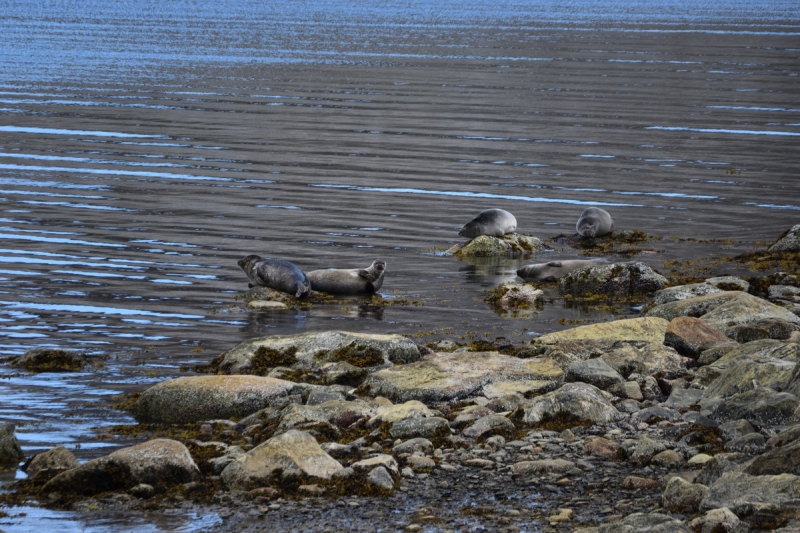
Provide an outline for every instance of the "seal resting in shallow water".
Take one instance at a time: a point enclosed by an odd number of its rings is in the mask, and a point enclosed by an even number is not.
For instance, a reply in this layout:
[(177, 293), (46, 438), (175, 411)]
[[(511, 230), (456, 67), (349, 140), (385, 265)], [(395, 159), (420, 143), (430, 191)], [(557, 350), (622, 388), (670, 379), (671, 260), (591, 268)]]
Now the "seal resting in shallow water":
[(458, 235), (463, 237), (474, 238), (483, 235), (497, 237), (501, 237), (508, 233), (512, 233), (516, 230), (517, 224), (515, 217), (507, 211), (500, 209), (489, 209), (483, 211), (476, 217), (465, 225), (459, 232)]
[(383, 281), (387, 262), (380, 260), (376, 260), (367, 269), (328, 269), (311, 271), (307, 275), (314, 290), (336, 295), (343, 294), (372, 294), (381, 288)]
[(589, 207), (583, 211), (576, 225), (576, 229), (578, 234), (583, 237), (598, 237), (603, 236), (611, 232), (614, 227), (613, 221), (609, 213), (601, 208), (593, 207)]
[(596, 260), (572, 260), (556, 261), (545, 263), (540, 263), (527, 265), (517, 271), (518, 276), (531, 281), (555, 281), (575, 270), (580, 268), (602, 264), (606, 264), (607, 260), (598, 259)]
[(255, 255), (249, 255), (238, 261), (238, 265), (245, 273), (250, 281), (250, 287), (257, 286), (264, 286), (293, 295), (298, 298), (308, 296), (311, 292), (311, 285), (307, 277), (299, 267), (289, 261), (266, 258)]

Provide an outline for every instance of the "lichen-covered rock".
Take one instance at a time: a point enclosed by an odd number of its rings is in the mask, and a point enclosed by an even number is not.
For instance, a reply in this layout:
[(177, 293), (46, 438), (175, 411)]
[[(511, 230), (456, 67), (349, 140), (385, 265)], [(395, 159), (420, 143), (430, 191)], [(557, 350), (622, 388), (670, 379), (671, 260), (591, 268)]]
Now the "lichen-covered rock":
[(315, 439), (308, 433), (295, 430), (290, 430), (263, 443), (249, 451), (227, 466), (221, 474), (222, 480), (230, 489), (245, 490), (265, 485), (271, 482), (274, 477), (281, 479), (300, 479), (309, 478), (328, 479), (335, 473), (343, 469), (342, 465), (323, 451)]
[(11, 468), (16, 468), (18, 464), (24, 457), (15, 435), (15, 424), (4, 423), (0, 425), (0, 469)]
[(566, 372), (565, 381), (570, 382), (578, 381), (591, 384), (601, 389), (605, 390), (612, 385), (623, 383), (625, 380), (618, 372), (610, 367), (602, 358), (596, 358), (577, 362), (569, 366)]
[(43, 488), (44, 493), (57, 492), (87, 495), (116, 490), (124, 490), (142, 483), (153, 485), (169, 485), (189, 482), (199, 477), (200, 472), (188, 449), (182, 443), (169, 439), (155, 439), (130, 447), (120, 449), (106, 456), (95, 459), (59, 474), (48, 481)]
[(745, 516), (751, 513), (753, 505), (766, 502), (776, 505), (790, 504), (796, 501), (800, 492), (800, 477), (790, 474), (754, 476), (738, 471), (732, 471), (724, 474), (709, 487), (709, 491), (701, 503), (701, 511), (726, 507), (736, 514)]
[(158, 384), (144, 391), (137, 402), (135, 412), (137, 419), (148, 422), (171, 423), (186, 423), (214, 419), (223, 419), (246, 416), (259, 410), (276, 398), (287, 395), (295, 383), (267, 377), (234, 375), (235, 376), (192, 376), (173, 379)]
[(781, 307), (760, 298), (746, 293), (742, 294), (716, 307), (701, 317), (704, 321), (727, 335), (731, 336), (736, 326), (766, 319), (778, 319), (795, 324), (800, 322), (800, 317)]
[(793, 362), (766, 357), (759, 357), (755, 358), (742, 358), (732, 362), (722, 374), (709, 384), (704, 393), (704, 398), (711, 398), (715, 397), (726, 398), (736, 394), (753, 390), (760, 387), (769, 387), (777, 391), (781, 390), (787, 386), (797, 365)]
[(748, 292), (750, 285), (747, 281), (735, 276), (721, 276), (706, 279), (705, 282), (706, 283), (724, 291), (739, 291)]
[(702, 469), (695, 479), (695, 482), (700, 483), (706, 486), (710, 486), (725, 473), (738, 470), (742, 464), (749, 460), (751, 457), (743, 453), (718, 453), (704, 464)]
[(531, 476), (554, 473), (563, 474), (576, 467), (574, 462), (563, 459), (542, 459), (544, 460), (522, 461), (514, 464), (511, 468), (511, 475), (520, 477)]
[(392, 455), (386, 454), (377, 454), (373, 456), (351, 464), (351, 466), (357, 473), (362, 472), (367, 472), (379, 466), (383, 467), (390, 473), (397, 477), (400, 474), (399, 467), (397, 462)]
[(619, 521), (602, 524), (597, 529), (597, 533), (692, 533), (683, 521), (676, 519), (669, 515), (658, 513), (634, 513)]
[(279, 366), (300, 369), (318, 368), (330, 362), (345, 362), (360, 368), (381, 368), (397, 364), (418, 361), (421, 355), (415, 343), (409, 339), (400, 335), (390, 335), (359, 333), (339, 331), (327, 331), (265, 337), (244, 341), (225, 353), (218, 365), (217, 373), (266, 375), (271, 369)]
[(456, 244), (446, 252), (459, 257), (494, 257), (498, 256), (527, 257), (544, 250), (544, 246), (541, 240), (535, 237), (519, 233), (513, 233), (498, 237), (482, 235), (475, 238), (464, 245)]
[(60, 349), (40, 348), (36, 348), (27, 351), (24, 355), (15, 359), (11, 363), (12, 366), (35, 372), (79, 372), (86, 366), (87, 361), (85, 356), (78, 353)]
[(766, 318), (733, 326), (729, 330), (730, 337), (738, 342), (743, 343), (764, 339), (776, 339), (781, 340), (789, 338), (793, 332), (800, 331), (800, 326), (779, 318)]
[(385, 491), (392, 490), (394, 486), (394, 482), (388, 471), (382, 466), (378, 466), (369, 472), (366, 479), (367, 484), (381, 490)]
[[(602, 353), (605, 346), (609, 346), (615, 342), (625, 340), (663, 343), (666, 330), (669, 322), (661, 318), (655, 318), (646, 317), (619, 320), (576, 327), (543, 335), (531, 341), (531, 349), (536, 352), (543, 353), (549, 348), (562, 346), (566, 343), (591, 341), (600, 343), (598, 354)], [(577, 359), (585, 359), (589, 357), (580, 357)]]
[(694, 483), (690, 483), (677, 476), (671, 479), (665, 488), (661, 498), (662, 506), (669, 511), (676, 513), (693, 513), (698, 511), (702, 501), (706, 496), (709, 490), (705, 485)]
[(523, 421), (528, 424), (533, 424), (555, 420), (576, 421), (589, 421), (599, 424), (605, 424), (619, 420), (624, 417), (595, 386), (583, 383), (567, 383), (557, 390), (532, 399), (530, 407), (524, 413)]
[(36, 484), (43, 484), (62, 472), (78, 467), (79, 463), (76, 457), (68, 450), (62, 446), (56, 446), (48, 451), (38, 454), (30, 461), (25, 471), (31, 481)]
[(777, 392), (769, 388), (760, 388), (737, 394), (723, 400), (715, 399), (702, 404), (705, 410), (708, 406), (711, 410), (709, 417), (718, 422), (741, 419), (745, 419), (757, 428), (772, 428), (790, 423), (796, 422), (795, 411), (800, 403), (795, 395), (784, 392)]
[(675, 378), (686, 373), (684, 361), (674, 349), (661, 343), (655, 343), (640, 341), (617, 341), (611, 345), (601, 357), (602, 360), (624, 377), (630, 379), (630, 374), (640, 374), (650, 376)]
[(720, 342), (724, 342), (730, 340), (723, 333), (707, 324), (703, 320), (693, 317), (677, 317), (670, 322), (665, 334), (664, 344), (673, 347), (679, 354), (696, 359), (701, 352)]
[(704, 516), (693, 519), (689, 527), (696, 533), (734, 533), (739, 530), (740, 519), (727, 508), (711, 509)]
[(483, 438), (495, 435), (507, 435), (515, 430), (515, 426), (507, 417), (497, 414), (491, 414), (480, 418), (471, 425), (462, 431), (462, 435), (467, 438), (476, 439)]
[(422, 402), (450, 401), (466, 397), (478, 392), (485, 384), (509, 381), (534, 380), (545, 380), (553, 382), (554, 386), (563, 380), (563, 371), (552, 359), (544, 358), (521, 359), (492, 352), (455, 352), (453, 353), (435, 353), (424, 357), (422, 361), (405, 365), (399, 365), (371, 374), (359, 388), (359, 392), (372, 396), (383, 396), (394, 401), (418, 400)]
[(382, 406), (377, 408), (374, 415), (367, 423), (367, 427), (377, 427), (384, 423), (392, 424), (399, 421), (414, 418), (424, 418), (436, 416), (426, 405), (419, 401), (412, 400), (401, 404)]
[(562, 277), (559, 283), (559, 289), (561, 293), (579, 297), (602, 295), (612, 298), (627, 298), (650, 294), (665, 287), (668, 283), (667, 279), (642, 262), (634, 261), (603, 265), (598, 265), (577, 269)]
[(800, 252), (800, 224), (793, 226), (793, 227), (782, 234), (776, 242), (768, 248), (768, 252)]
[(403, 440), (415, 438), (425, 438), (431, 440), (441, 439), (450, 435), (450, 427), (446, 419), (439, 417), (430, 417), (428, 418), (417, 418), (401, 420), (394, 423), (389, 430), (390, 436), (394, 439), (399, 439)]
[(337, 427), (344, 428), (348, 427), (362, 419), (368, 419), (374, 415), (374, 409), (365, 402), (355, 401), (332, 400), (316, 405), (291, 404), (285, 407), (281, 413), (280, 421), (274, 433), (279, 434), (293, 429), (311, 431), (318, 424), (330, 424)]
[(653, 303), (657, 306), (676, 301), (684, 300), (700, 296), (722, 292), (722, 290), (707, 283), (704, 282), (665, 288), (656, 292), (653, 299)]
[(659, 317), (670, 321), (680, 316), (701, 317), (719, 306), (747, 293), (739, 291), (724, 291), (680, 300), (672, 301), (655, 307), (647, 311), (646, 317)]
[(787, 474), (800, 475), (800, 439), (785, 445), (768, 451), (757, 457), (742, 470), (746, 473), (755, 476)]

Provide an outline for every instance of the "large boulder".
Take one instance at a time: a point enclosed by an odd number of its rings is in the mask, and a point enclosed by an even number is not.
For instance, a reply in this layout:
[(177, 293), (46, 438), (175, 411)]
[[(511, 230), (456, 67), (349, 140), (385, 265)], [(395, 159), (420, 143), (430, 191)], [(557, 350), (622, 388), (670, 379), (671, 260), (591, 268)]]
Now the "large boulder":
[(647, 311), (646, 316), (651, 317), (659, 317), (670, 321), (680, 316), (701, 317), (721, 305), (731, 300), (747, 293), (740, 291), (723, 291), (685, 299), (673, 301), (657, 306)]
[(475, 238), (464, 245), (457, 244), (450, 248), (447, 252), (459, 257), (487, 257), (518, 256), (527, 257), (545, 249), (541, 240), (533, 236), (517, 233), (511, 233), (498, 238), (493, 236), (481, 235)]
[(787, 474), (800, 475), (800, 439), (785, 445), (768, 451), (757, 457), (742, 470), (746, 473), (757, 476)]
[(0, 425), (0, 469), (4, 469), (11, 468), (16, 469), (18, 464), (24, 457), (15, 435), (15, 428), (14, 424), (8, 423), (4, 423)]
[(737, 394), (725, 399), (713, 398), (702, 403), (702, 408), (710, 410), (709, 417), (719, 423), (740, 419), (744, 419), (757, 428), (772, 428), (796, 422), (795, 411), (800, 403), (795, 395), (783, 392), (776, 392), (772, 389), (764, 387)]
[(568, 367), (566, 372), (565, 381), (570, 382), (574, 382), (578, 381), (590, 384), (604, 390), (612, 385), (617, 384), (624, 383), (624, 378), (601, 358), (596, 358), (577, 362)]
[(731, 362), (718, 378), (710, 383), (704, 393), (704, 398), (711, 398), (715, 397), (726, 398), (736, 394), (753, 390), (760, 387), (769, 387), (777, 391), (783, 390), (790, 381), (797, 365), (793, 362), (767, 357), (758, 357), (754, 358), (742, 358)]
[(790, 474), (753, 476), (740, 471), (732, 471), (724, 474), (709, 487), (709, 491), (701, 503), (701, 510), (706, 511), (712, 509), (726, 507), (739, 516), (751, 514), (755, 505), (763, 503), (769, 503), (774, 505), (793, 504), (800, 495), (800, 477)]
[(329, 424), (342, 428), (346, 428), (362, 419), (370, 419), (375, 413), (374, 409), (365, 402), (359, 401), (330, 400), (317, 405), (288, 404), (281, 413), (280, 422), (275, 430), (275, 434), (283, 433), (292, 429), (311, 431), (314, 427), (320, 424)]
[(325, 480), (344, 468), (341, 464), (324, 452), (315, 439), (308, 433), (295, 430), (291, 430), (283, 434), (272, 438), (249, 451), (228, 465), (222, 472), (221, 478), (230, 489), (247, 490), (281, 480), (313, 478)]
[(661, 343), (656, 343), (640, 341), (617, 341), (607, 348), (601, 359), (620, 374), (629, 379), (630, 374), (639, 374), (649, 376), (676, 378), (686, 373), (684, 360), (674, 349)]
[(738, 296), (706, 313), (701, 318), (708, 324), (729, 336), (734, 338), (734, 332), (737, 326), (769, 319), (777, 319), (794, 324), (800, 322), (800, 318), (784, 308), (752, 295), (745, 293)]
[(636, 261), (590, 266), (574, 270), (559, 280), (559, 289), (561, 293), (579, 297), (602, 295), (614, 298), (629, 298), (653, 293), (663, 288), (668, 284), (668, 280), (644, 263)]
[(166, 423), (187, 423), (212, 419), (223, 419), (246, 416), (259, 410), (276, 398), (287, 395), (295, 384), (291, 382), (274, 378), (255, 376), (235, 375), (231, 376), (196, 376), (177, 378), (160, 383), (144, 391), (136, 404), (136, 416), (140, 421)]
[(800, 224), (794, 226), (782, 234), (776, 242), (768, 248), (768, 252), (800, 252)]
[(556, 387), (563, 379), (563, 371), (552, 359), (544, 358), (523, 359), (502, 355), (496, 352), (456, 352), (452, 353), (436, 353), (426, 356), (419, 362), (391, 367), (369, 375), (358, 391), (371, 396), (383, 396), (395, 401), (417, 400), (423, 402), (435, 402), (456, 400), (481, 392), (482, 387), (491, 383), (539, 380), (552, 382), (552, 388)]
[(614, 407), (598, 388), (585, 383), (567, 383), (557, 390), (532, 399), (524, 414), (523, 421), (530, 424), (561, 420), (568, 422), (588, 421), (599, 424), (605, 424), (622, 419), (624, 415), (618, 411)]
[(115, 490), (125, 490), (142, 483), (152, 485), (169, 485), (189, 482), (199, 477), (200, 472), (188, 449), (182, 443), (169, 439), (155, 439), (130, 447), (121, 449), (58, 474), (45, 484), (43, 490), (45, 494), (53, 492), (88, 495)]
[(415, 343), (404, 336), (391, 334), (387, 335), (333, 331), (327, 331), (258, 338), (242, 342), (223, 355), (218, 367), (218, 373), (264, 375), (277, 366), (308, 370), (321, 367), (327, 363), (344, 362), (360, 368), (373, 368), (377, 369), (397, 364), (419, 361), (421, 355)]

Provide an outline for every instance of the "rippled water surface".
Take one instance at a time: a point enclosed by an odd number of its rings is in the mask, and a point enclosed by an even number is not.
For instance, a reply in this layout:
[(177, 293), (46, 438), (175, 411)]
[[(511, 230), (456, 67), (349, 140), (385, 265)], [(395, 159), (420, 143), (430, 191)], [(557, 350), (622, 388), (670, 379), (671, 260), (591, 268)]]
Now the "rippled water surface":
[[(582, 208), (598, 204), (612, 213), (617, 229), (638, 229), (664, 238), (639, 258), (658, 268), (666, 260), (706, 254), (733, 255), (775, 238), (800, 218), (800, 188), (797, 177), (800, 136), (800, 7), (794, 2), (605, 2), (582, 0), (556, 5), (531, 1), (263, 2), (254, 0), (85, 2), (0, 0), (0, 317), (0, 356), (12, 356), (40, 346), (82, 350), (106, 359), (102, 368), (73, 375), (28, 374), (2, 368), (0, 419), (14, 422), (27, 455), (64, 443), (86, 460), (121, 444), (101, 428), (133, 420), (108, 408), (114, 395), (143, 388), (253, 336), (330, 329), (404, 333), (425, 340), (470, 335), (519, 341), (562, 327), (557, 320), (601, 320), (608, 316), (591, 309), (567, 309), (557, 300), (531, 319), (497, 317), (482, 300), (487, 290), (514, 277), (522, 260), (469, 263), (439, 253), (460, 240), (456, 230), (481, 210), (496, 206), (515, 213), (520, 231), (544, 238), (571, 232)], [(235, 261), (250, 253), (291, 260), (305, 270), (362, 267), (379, 257), (389, 263), (382, 296), (416, 301), (417, 305), (364, 306), (360, 300), (299, 311), (247, 311), (237, 299), (248, 283)], [(540, 256), (547, 259), (580, 257), (576, 250), (557, 245)], [(24, 531), (20, 521), (4, 517), (0, 529)], [(671, 236), (723, 242), (692, 245)]]

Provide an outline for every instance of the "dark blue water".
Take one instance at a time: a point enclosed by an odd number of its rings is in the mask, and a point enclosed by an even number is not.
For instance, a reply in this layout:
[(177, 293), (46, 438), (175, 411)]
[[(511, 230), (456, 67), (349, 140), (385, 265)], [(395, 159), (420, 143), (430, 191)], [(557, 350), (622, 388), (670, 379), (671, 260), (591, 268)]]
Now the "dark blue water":
[[(732, 256), (773, 240), (800, 218), (797, 149), (800, 133), (800, 6), (795, 2), (466, 2), (60, 1), (0, 1), (0, 356), (17, 355), (37, 346), (64, 347), (107, 358), (101, 368), (74, 375), (28, 375), (2, 369), (0, 420), (16, 422), (24, 451), (29, 455), (63, 443), (85, 460), (126, 443), (105, 436), (102, 427), (133, 420), (108, 408), (112, 395), (142, 389), (256, 335), (330, 329), (403, 333), (419, 341), (472, 336), (523, 342), (536, 334), (565, 327), (558, 320), (596, 321), (611, 318), (605, 311), (566, 308), (556, 293), (542, 312), (522, 320), (498, 316), (482, 301), (486, 291), (514, 277), (521, 260), (466, 262), (440, 254), (457, 241), (457, 229), (481, 210), (497, 206), (515, 213), (520, 231), (544, 238), (571, 231), (583, 207), (601, 204), (613, 214), (617, 229), (637, 229), (662, 237), (637, 258), (660, 268), (667, 259)], [(357, 300), (300, 311), (249, 311), (237, 299), (248, 283), (235, 261), (250, 253), (292, 260), (304, 269), (360, 267), (379, 257), (389, 263), (383, 297), (415, 300), (419, 305), (370, 308)], [(32, 517), (0, 519), (3, 531), (26, 531), (44, 523)], [(580, 258), (580, 251), (553, 244), (539, 259)]]

